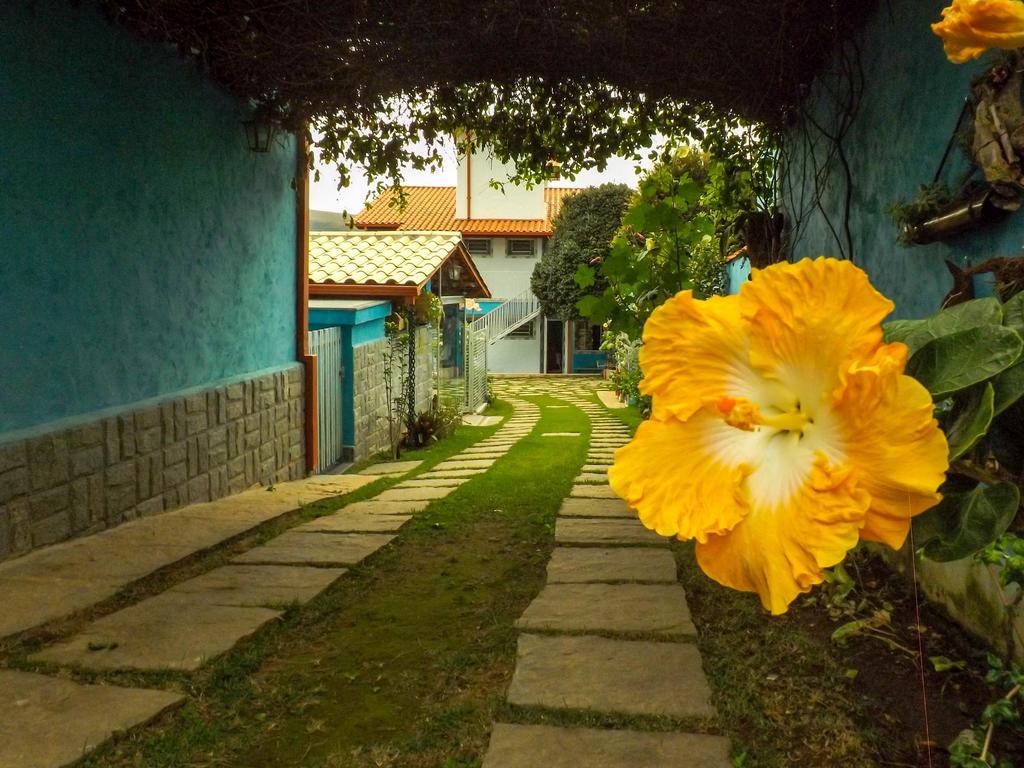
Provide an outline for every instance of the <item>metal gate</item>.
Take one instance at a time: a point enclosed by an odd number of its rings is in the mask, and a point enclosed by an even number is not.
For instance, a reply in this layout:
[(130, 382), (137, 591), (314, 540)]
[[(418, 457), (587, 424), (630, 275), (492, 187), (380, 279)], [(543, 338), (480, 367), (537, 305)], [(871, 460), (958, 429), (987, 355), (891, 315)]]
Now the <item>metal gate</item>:
[(486, 401), (487, 391), (487, 360), (488, 332), (486, 327), (475, 328), (471, 325), (467, 325), (465, 332), (465, 396), (464, 407), (466, 411), (472, 411)]
[(309, 353), (317, 356), (318, 450), (317, 471), (322, 472), (340, 462), (342, 457), (342, 411), (341, 390), (343, 371), (341, 349), (342, 340), (341, 327), (333, 327), (309, 332)]

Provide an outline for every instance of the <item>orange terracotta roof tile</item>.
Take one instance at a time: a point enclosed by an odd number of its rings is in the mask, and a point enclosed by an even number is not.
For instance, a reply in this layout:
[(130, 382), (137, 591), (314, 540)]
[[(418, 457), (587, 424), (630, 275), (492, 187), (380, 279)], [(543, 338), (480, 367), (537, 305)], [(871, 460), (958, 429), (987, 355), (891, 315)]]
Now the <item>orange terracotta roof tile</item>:
[(439, 186), (410, 186), (404, 188), (406, 196), (406, 208), (400, 209), (397, 204), (397, 196), (394, 190), (387, 190), (355, 218), (355, 225), (361, 229), (377, 229), (431, 231), (457, 231), (465, 235), (481, 235), (498, 236), (513, 235), (546, 237), (552, 234), (552, 222), (560, 210), (565, 198), (577, 192), (577, 188), (545, 188), (546, 219), (540, 220), (494, 219), (455, 219), (455, 187)]

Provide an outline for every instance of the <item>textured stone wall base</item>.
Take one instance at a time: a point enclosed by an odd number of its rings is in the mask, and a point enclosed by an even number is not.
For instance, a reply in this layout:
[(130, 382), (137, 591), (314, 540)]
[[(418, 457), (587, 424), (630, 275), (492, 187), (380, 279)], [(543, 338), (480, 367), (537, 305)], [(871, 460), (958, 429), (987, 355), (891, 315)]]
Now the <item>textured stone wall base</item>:
[(113, 527), (125, 521), (198, 502), (216, 499), (252, 486), (301, 478), (305, 475), (303, 375), (299, 365), (287, 369), (200, 392), (33, 437), (0, 444), (0, 560), (55, 542)]
[[(390, 447), (388, 432), (388, 408), (385, 382), (386, 370), (386, 358), (389, 343), (386, 339), (355, 347), (353, 351), (354, 432), (355, 442), (353, 446), (347, 446), (347, 460), (358, 461)], [(431, 354), (431, 333), (428, 327), (417, 328), (416, 341), (416, 411), (420, 412), (430, 408), (433, 394), (433, 358)], [(399, 394), (400, 370), (407, 365), (407, 349), (403, 343), (397, 352), (393, 374), (393, 398)]]

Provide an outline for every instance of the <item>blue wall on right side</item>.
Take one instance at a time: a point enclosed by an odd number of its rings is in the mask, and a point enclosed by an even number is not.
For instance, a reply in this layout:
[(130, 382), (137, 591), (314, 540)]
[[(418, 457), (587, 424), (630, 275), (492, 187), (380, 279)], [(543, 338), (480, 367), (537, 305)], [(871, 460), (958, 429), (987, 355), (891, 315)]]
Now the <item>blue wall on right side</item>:
[[(967, 96), (971, 79), (992, 64), (992, 54), (968, 65), (952, 65), (944, 55), (941, 40), (932, 33), (929, 24), (938, 20), (942, 4), (897, 0), (882, 5), (858, 36), (866, 88), (859, 112), (844, 143), (853, 178), (854, 192), (850, 208), (855, 261), (866, 270), (877, 288), (896, 302), (895, 317), (920, 317), (936, 311), (953, 283), (943, 262), (947, 259), (962, 267), (991, 257), (1020, 255), (1024, 249), (1024, 211), (956, 240), (924, 246), (905, 247), (896, 243), (897, 229), (885, 211), (895, 200), (912, 198), (920, 184), (931, 182)], [(792, 259), (839, 254), (837, 242), (820, 211), (808, 212), (798, 241), (794, 245)], [(809, 196), (811, 168), (799, 164), (800, 142), (793, 136), (788, 150), (795, 159), (787, 180), (792, 189), (784, 201), (789, 213), (798, 208), (797, 198)], [(841, 226), (845, 195), (841, 168), (834, 162), (829, 186), (821, 202), (837, 229)], [(954, 148), (944, 174), (949, 182), (968, 167), (964, 156)], [(835, 113), (812, 92), (809, 107), (819, 120), (829, 121)]]

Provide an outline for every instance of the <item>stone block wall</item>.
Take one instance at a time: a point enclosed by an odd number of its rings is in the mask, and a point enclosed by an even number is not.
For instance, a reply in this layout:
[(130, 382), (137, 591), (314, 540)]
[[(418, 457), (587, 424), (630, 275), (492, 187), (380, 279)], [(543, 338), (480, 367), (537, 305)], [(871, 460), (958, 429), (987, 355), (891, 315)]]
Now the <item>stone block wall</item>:
[[(388, 408), (385, 383), (386, 367), (386, 356), (389, 342), (385, 339), (354, 347), (353, 353), (353, 379), (354, 445), (345, 447), (348, 460), (357, 461), (389, 448), (388, 429)], [(431, 353), (430, 328), (417, 328), (416, 339), (416, 412), (430, 409), (433, 395), (433, 357)], [(400, 369), (407, 364), (407, 349), (402, 344), (397, 355), (393, 375), (393, 396), (399, 395)]]
[(119, 413), (36, 436), (0, 443), (0, 560), (49, 544), (112, 527), (125, 521), (193, 503), (212, 500), (253, 486), (303, 477), (305, 473), (304, 420), (304, 379), (300, 365), (279, 371)]

